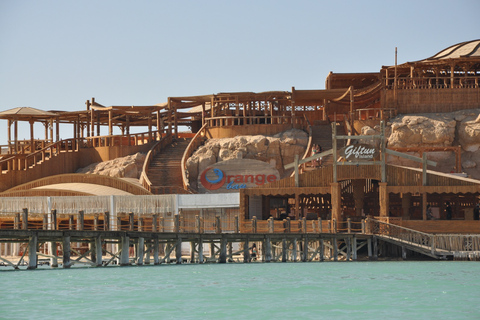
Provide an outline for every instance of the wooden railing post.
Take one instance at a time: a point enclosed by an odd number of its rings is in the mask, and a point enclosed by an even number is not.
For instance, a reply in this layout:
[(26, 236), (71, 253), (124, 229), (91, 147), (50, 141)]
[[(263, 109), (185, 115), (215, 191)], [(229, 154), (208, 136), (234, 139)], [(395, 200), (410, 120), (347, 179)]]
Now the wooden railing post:
[(322, 223), (322, 219), (320, 218), (318, 218), (318, 233), (322, 233), (323, 229)]
[(201, 233), (200, 222), (200, 217), (199, 215), (195, 215), (195, 233)]
[(106, 231), (110, 231), (110, 216), (109, 211), (105, 211), (104, 214), (104, 230)]
[(143, 230), (144, 224), (144, 219), (141, 217), (139, 217), (138, 222), (138, 231), (145, 231)]
[(347, 232), (350, 233), (351, 233), (351, 220), (349, 217), (347, 220)]
[(252, 219), (252, 233), (257, 233), (257, 220), (255, 216)]
[(58, 210), (54, 209), (52, 210), (51, 211), (51, 219), (52, 227), (51, 229), (53, 230), (57, 230), (58, 226), (57, 228), (57, 211)]
[(291, 231), (291, 221), (290, 217), (288, 217), (284, 220), (285, 222), (285, 231), (286, 233), (290, 233)]
[(135, 213), (131, 212), (129, 214), (129, 231), (134, 231), (134, 214)]
[(174, 216), (174, 233), (179, 233), (180, 225), (180, 216), (181, 215), (177, 214), (175, 215)]
[(18, 230), (20, 227), (20, 213), (16, 213), (14, 219), (14, 229)]
[(98, 214), (95, 214), (94, 217), (94, 227), (93, 225), (94, 231), (98, 231), (99, 219), (99, 218)]
[(221, 222), (221, 218), (220, 216), (216, 216), (216, 222), (215, 220), (216, 226), (216, 232), (217, 234), (221, 234), (222, 233)]
[(236, 233), (240, 233), (239, 217), (238, 215), (235, 216), (234, 225), (235, 223), (234, 232)]
[(159, 217), (159, 230), (157, 231), (161, 232), (165, 232), (165, 228), (164, 219), (163, 217)]
[(332, 233), (337, 233), (337, 221), (334, 217), (334, 219), (332, 219)]
[(45, 214), (43, 216), (43, 222), (42, 229), (44, 230), (48, 230), (48, 216), (49, 215)]
[(83, 231), (84, 229), (84, 211), (82, 210), (80, 210), (79, 213), (78, 230)]
[(69, 230), (73, 230), (74, 228), (74, 217), (73, 215), (69, 215)]
[(152, 218), (152, 232), (157, 232), (158, 218), (158, 214), (154, 214)]
[(365, 234), (366, 232), (365, 218), (364, 220), (363, 218), (361, 222), (362, 230), (362, 234)]
[(273, 217), (271, 217), (267, 220), (268, 228), (268, 233), (274, 233), (274, 222)]
[(303, 217), (301, 222), (302, 232), (303, 233), (307, 233), (307, 230), (306, 217)]
[(22, 217), (22, 228), (23, 230), (27, 230), (28, 228), (28, 208), (23, 208)]

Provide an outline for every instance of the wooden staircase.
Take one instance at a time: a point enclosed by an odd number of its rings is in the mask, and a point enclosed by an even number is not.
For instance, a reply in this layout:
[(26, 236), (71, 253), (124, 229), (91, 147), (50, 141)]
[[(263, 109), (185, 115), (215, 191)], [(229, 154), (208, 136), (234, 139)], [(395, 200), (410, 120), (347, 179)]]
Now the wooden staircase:
[[(322, 152), (333, 148), (332, 147), (332, 129), (331, 124), (326, 121), (316, 121), (314, 126), (311, 127), (312, 131), (312, 144), (318, 145), (322, 148)], [(329, 165), (333, 164), (333, 159), (332, 154), (322, 158), (322, 166)], [(346, 135), (345, 129), (342, 123), (337, 122), (337, 135)], [(337, 150), (345, 146), (347, 140), (337, 140)]]
[(154, 157), (150, 164), (148, 171), (148, 178), (152, 184), (151, 190), (153, 194), (171, 194), (190, 193), (183, 188), (182, 174), (181, 161), (184, 153), (189, 144), (191, 139), (180, 138), (173, 141), (172, 144), (164, 149)]

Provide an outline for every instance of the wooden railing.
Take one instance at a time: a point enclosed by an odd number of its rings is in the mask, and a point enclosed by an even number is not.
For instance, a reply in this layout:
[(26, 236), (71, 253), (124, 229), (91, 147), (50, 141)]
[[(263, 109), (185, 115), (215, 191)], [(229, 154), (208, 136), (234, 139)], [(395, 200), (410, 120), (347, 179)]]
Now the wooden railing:
[[(306, 115), (304, 113), (305, 122), (309, 135), (309, 137), (306, 149), (304, 154), (300, 160), (302, 160), (310, 156), (312, 151), (312, 140), (313, 136), (311, 123), (310, 122)], [(299, 165), (299, 174), (302, 174), (305, 170), (305, 164), (306, 163)], [(293, 177), (295, 173), (296, 172), (292, 172), (291, 177)]]
[(448, 253), (471, 251), (480, 251), (480, 235), (444, 234), (430, 234), (407, 228), (398, 225), (385, 222), (369, 218), (371, 219), (367, 219), (367, 233), (382, 235), (388, 237), (397, 239), (417, 246), (425, 250), (430, 250), (432, 254), (436, 254), (440, 255)]
[[(397, 89), (433, 89), (456, 88), (480, 88), (480, 77), (468, 77), (462, 76), (458, 77), (442, 76), (438, 77), (405, 77), (397, 78)], [(395, 82), (393, 78), (387, 78), (389, 79), (384, 79), (387, 89), (394, 89), (394, 82)]]
[(295, 124), (300, 125), (304, 124), (304, 117), (292, 117), (290, 112), (284, 115), (277, 115), (273, 116), (269, 115), (249, 116), (219, 116), (207, 118), (205, 119), (205, 123), (210, 127), (225, 127), (239, 125), (246, 125), (269, 124)]
[(182, 158), (181, 163), (182, 174), (183, 186), (185, 190), (189, 190), (192, 193), (196, 193), (190, 186), (186, 172), (187, 172), (186, 163), (187, 161), (198, 148), (203, 144), (205, 135), (206, 135), (206, 130), (208, 126), (207, 121), (202, 127), (196, 134), (190, 142), (185, 151)]
[(148, 177), (148, 172), (151, 162), (156, 155), (167, 146), (172, 142), (173, 137), (171, 133), (164, 136), (151, 148), (147, 154), (142, 170), (140, 178), (140, 182), (144, 188), (151, 192), (152, 192), (152, 184)]
[(50, 144), (35, 152), (28, 154), (18, 154), (7, 156), (4, 159), (0, 160), (0, 166), (2, 173), (5, 173), (12, 170), (26, 170), (30, 167), (37, 165), (56, 156), (61, 152), (75, 152), (82, 148), (86, 148), (112, 146), (119, 146), (130, 145), (134, 146), (143, 145), (157, 139), (161, 139), (162, 133), (158, 131), (152, 131), (150, 134), (146, 132), (124, 136), (120, 135), (92, 137), (61, 140)]

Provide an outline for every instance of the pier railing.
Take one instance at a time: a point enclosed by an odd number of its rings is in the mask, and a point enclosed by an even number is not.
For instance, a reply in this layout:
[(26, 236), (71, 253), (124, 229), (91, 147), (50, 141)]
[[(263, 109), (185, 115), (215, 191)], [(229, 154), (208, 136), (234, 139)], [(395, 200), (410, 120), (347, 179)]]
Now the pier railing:
[(202, 216), (198, 215), (166, 214), (140, 214), (122, 212), (118, 213), (113, 217), (109, 212), (86, 213), (83, 209), (74, 214), (57, 213), (56, 209), (49, 213), (29, 213), (26, 208), (21, 212), (3, 214), (0, 218), (0, 229), (16, 230), (52, 230), (133, 231), (156, 232), (193, 233), (256, 233), (260, 234), (279, 233), (366, 233), (365, 221), (357, 222), (349, 220), (338, 222), (334, 220), (324, 220), (320, 219), (312, 220), (301, 219), (297, 220), (286, 219), (282, 220), (275, 220), (271, 218), (267, 220), (259, 220), (255, 218), (248, 220), (240, 219), (238, 215), (224, 215), (206, 214)]
[(417, 246), (419, 249), (428, 250), (433, 254), (441, 255), (446, 254), (451, 254), (457, 252), (480, 251), (480, 235), (456, 234), (433, 234), (422, 232), (386, 222), (373, 219), (367, 219), (367, 233), (375, 234), (402, 241), (406, 244)]

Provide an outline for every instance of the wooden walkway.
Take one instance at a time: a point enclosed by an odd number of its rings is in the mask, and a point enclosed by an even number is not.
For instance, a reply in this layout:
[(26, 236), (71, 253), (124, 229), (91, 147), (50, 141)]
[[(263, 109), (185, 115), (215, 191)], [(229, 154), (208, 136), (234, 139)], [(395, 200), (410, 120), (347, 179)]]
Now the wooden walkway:
[[(363, 234), (301, 233), (282, 234), (236, 233), (183, 233), (127, 231), (25, 230), (0, 230), (0, 243), (15, 243), (24, 244), (26, 248), (17, 262), (8, 261), (5, 257), (0, 257), (4, 264), (16, 269), (23, 264), (26, 256), (27, 269), (36, 269), (39, 256), (49, 258), (51, 267), (61, 266), (68, 268), (75, 264), (98, 266), (104, 266), (117, 263), (123, 266), (134, 264), (138, 265), (172, 263), (198, 263), (215, 262), (220, 263), (251, 262), (250, 249), (253, 243), (257, 243), (261, 253), (257, 261), (268, 262), (280, 262), (337, 261), (341, 260), (350, 261), (357, 260), (359, 249), (366, 245), (371, 236)], [(182, 253), (182, 245), (190, 248), (190, 254), (187, 258)], [(43, 253), (38, 250), (49, 245), (51, 254)], [(204, 252), (205, 245), (210, 247), (209, 253)], [(110, 258), (106, 261), (101, 258), (106, 256)], [(233, 243), (239, 248), (235, 252)]]

